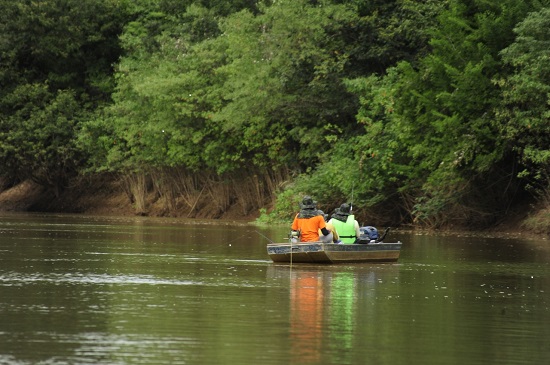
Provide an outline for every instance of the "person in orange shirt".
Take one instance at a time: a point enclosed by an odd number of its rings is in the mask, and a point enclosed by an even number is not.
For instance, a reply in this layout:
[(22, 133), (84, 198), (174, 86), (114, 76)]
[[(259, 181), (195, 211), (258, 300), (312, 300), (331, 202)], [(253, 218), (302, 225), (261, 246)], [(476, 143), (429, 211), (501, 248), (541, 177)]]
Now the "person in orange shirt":
[[(332, 241), (332, 237), (327, 237), (333, 233), (327, 229), (324, 217), (316, 208), (317, 203), (309, 196), (305, 196), (300, 204), (300, 212), (295, 217), (291, 227), (292, 231), (300, 231), (300, 242), (318, 242), (322, 238), (324, 242)], [(323, 236), (320, 237), (319, 230)]]

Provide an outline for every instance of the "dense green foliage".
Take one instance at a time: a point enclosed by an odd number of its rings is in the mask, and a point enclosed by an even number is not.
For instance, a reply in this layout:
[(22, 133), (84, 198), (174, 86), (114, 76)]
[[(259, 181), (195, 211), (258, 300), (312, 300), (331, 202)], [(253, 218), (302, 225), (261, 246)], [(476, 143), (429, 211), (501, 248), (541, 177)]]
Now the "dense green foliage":
[(0, 176), (12, 182), (30, 178), (58, 192), (66, 183), (68, 178), (75, 175), (86, 162), (84, 153), (76, 145), (79, 124), (87, 120), (96, 109), (109, 102), (114, 85), (112, 64), (118, 59), (121, 50), (117, 38), (129, 17), (128, 6), (122, 1), (97, 0), (83, 3), (79, 1), (64, 0), (48, 1), (23, 1), (1, 0), (0, 5), (0, 82), (2, 86), (0, 90)]
[(222, 1), (129, 0), (51, 1), (0, 0), (3, 11), (0, 15), (0, 81), (0, 177), (14, 182), (30, 178), (59, 191), (72, 175), (108, 171), (124, 174), (159, 174), (174, 176), (175, 171), (198, 176), (215, 176), (218, 182), (251, 178), (275, 182), (274, 173), (292, 178), (279, 193), (274, 211), (263, 219), (287, 219), (304, 193), (312, 194), (326, 211), (349, 199), (365, 218), (380, 224), (413, 223), (427, 226), (491, 224), (528, 193), (538, 197), (549, 196), (550, 172), (549, 74), (550, 5), (548, 1), (491, 0), (401, 1), (334, 0)]
[(516, 41), (502, 51), (501, 54), (505, 63), (513, 66), (514, 70), (509, 76), (498, 80), (503, 90), (503, 100), (502, 107), (497, 109), (496, 122), (499, 133), (503, 135), (508, 148), (516, 153), (522, 167), (521, 176), (529, 179), (529, 187), (533, 187), (539, 194), (545, 194), (549, 198), (548, 182), (550, 181), (550, 111), (549, 107), (550, 85), (550, 9), (546, 8), (539, 11), (531, 13), (514, 29), (517, 36)]

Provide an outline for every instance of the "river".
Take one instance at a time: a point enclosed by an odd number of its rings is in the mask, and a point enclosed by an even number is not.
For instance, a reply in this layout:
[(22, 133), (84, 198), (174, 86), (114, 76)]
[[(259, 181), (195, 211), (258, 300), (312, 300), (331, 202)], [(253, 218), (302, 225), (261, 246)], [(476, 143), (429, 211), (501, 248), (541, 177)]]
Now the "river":
[(224, 221), (206, 221), (136, 217), (132, 218), (3, 213), (0, 217), (0, 364), (155, 364), (379, 364), (383, 365), (414, 364), (545, 364), (550, 362), (550, 243), (546, 241), (459, 236), (423, 235), (392, 231), (386, 241), (403, 241), (400, 260), (393, 264), (303, 265), (275, 265), (267, 257), (266, 246), (269, 240), (280, 241), (289, 233), (287, 227), (264, 227)]

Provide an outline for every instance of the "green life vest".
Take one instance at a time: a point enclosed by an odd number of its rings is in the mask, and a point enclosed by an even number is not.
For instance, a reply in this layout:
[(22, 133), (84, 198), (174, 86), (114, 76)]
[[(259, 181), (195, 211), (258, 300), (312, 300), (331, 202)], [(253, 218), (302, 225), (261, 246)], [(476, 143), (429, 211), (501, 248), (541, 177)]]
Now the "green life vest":
[(339, 237), (344, 244), (352, 244), (356, 241), (355, 220), (354, 215), (349, 215), (346, 222), (341, 221), (333, 218), (331, 221), (337, 232)]

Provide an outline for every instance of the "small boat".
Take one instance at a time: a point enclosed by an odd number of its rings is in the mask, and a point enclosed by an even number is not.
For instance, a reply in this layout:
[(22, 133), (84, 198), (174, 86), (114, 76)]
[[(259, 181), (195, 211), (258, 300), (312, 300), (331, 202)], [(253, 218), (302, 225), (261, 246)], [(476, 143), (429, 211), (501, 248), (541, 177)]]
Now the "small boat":
[(275, 243), (267, 244), (267, 252), (274, 263), (323, 263), (327, 264), (342, 263), (375, 262), (381, 263), (394, 262), (398, 260), (402, 243), (398, 241), (395, 243), (376, 242), (364, 244), (339, 244), (318, 242), (280, 243)]

